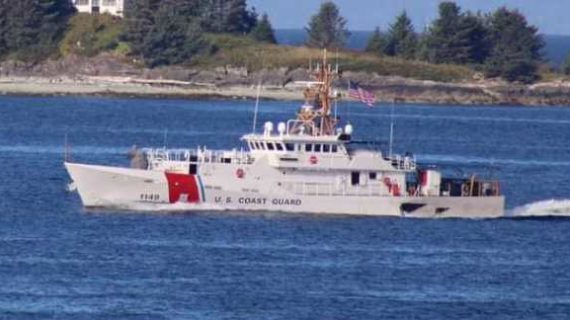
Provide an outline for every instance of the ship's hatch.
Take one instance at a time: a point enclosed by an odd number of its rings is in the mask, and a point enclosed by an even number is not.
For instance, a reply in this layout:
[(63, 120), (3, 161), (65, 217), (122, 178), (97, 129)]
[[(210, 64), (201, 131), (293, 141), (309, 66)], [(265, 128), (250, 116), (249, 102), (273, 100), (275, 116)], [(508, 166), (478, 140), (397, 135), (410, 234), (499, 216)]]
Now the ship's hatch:
[(412, 213), (426, 206), (426, 204), (416, 203), (403, 203), (401, 206), (401, 211), (405, 213)]

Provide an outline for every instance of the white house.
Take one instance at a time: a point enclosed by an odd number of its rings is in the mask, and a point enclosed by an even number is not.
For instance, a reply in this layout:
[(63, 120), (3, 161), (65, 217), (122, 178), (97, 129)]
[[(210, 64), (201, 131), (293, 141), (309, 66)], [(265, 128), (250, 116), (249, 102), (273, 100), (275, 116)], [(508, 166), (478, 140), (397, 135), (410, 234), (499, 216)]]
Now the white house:
[(125, 0), (72, 0), (75, 6), (79, 12), (96, 13), (108, 13), (114, 15), (121, 16), (122, 18), (124, 11), (124, 4)]

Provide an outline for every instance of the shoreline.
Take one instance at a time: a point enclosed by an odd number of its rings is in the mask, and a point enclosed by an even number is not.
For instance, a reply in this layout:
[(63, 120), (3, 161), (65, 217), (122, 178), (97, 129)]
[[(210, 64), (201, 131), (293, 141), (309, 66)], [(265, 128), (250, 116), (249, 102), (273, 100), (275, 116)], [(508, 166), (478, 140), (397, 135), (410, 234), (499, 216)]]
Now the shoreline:
[[(0, 96), (93, 96), (116, 97), (147, 98), (154, 98), (209, 99), (247, 100), (256, 98), (256, 88), (245, 86), (229, 86), (225, 87), (194, 85), (156, 85), (137, 83), (123, 83), (103, 81), (84, 81), (43, 79), (39, 80), (13, 79), (9, 80), (0, 80)], [(285, 100), (301, 101), (299, 92), (285, 89), (267, 88), (261, 91), (260, 98), (267, 100)]]
[[(0, 96), (87, 96), (170, 99), (255, 100), (257, 95), (257, 86), (245, 83), (237, 84), (218, 85), (214, 83), (202, 83), (157, 79), (142, 79), (123, 77), (105, 77), (88, 76), (75, 78), (57, 77), (22, 77), (0, 78)], [(378, 97), (378, 103), (390, 103), (395, 100), (404, 103), (440, 105), (489, 106), (555, 106), (566, 107), (570, 106), (570, 84), (565, 82), (555, 83), (540, 83), (532, 86), (495, 84), (491, 83), (468, 83), (454, 84), (389, 77), (383, 79), (371, 87)], [(303, 101), (302, 88), (294, 83), (283, 85), (263, 85), (259, 99), (279, 101)], [(346, 97), (346, 91), (342, 95)]]

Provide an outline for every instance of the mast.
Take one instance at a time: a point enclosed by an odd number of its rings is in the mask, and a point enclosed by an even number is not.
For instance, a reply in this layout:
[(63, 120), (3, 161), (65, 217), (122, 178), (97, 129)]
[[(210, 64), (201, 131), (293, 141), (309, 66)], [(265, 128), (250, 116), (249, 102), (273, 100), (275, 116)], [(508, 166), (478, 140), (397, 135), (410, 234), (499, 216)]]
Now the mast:
[(338, 98), (332, 96), (332, 87), (333, 83), (339, 76), (338, 67), (334, 68), (328, 61), (327, 49), (323, 50), (323, 56), (321, 64), (317, 64), (317, 69), (310, 70), (313, 80), (304, 91), (305, 101), (305, 107), (311, 108), (303, 108), (298, 115), (298, 120), (303, 123), (306, 132), (316, 136), (335, 135), (338, 119), (332, 114), (333, 101)]

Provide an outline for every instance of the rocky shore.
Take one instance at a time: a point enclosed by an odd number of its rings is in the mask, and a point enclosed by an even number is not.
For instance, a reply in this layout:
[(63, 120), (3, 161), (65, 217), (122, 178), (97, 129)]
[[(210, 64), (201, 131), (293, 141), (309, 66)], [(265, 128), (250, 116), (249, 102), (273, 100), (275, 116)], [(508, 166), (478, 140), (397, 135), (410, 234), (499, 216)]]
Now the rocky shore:
[[(169, 97), (247, 99), (256, 97), (258, 82), (262, 83), (261, 97), (267, 99), (290, 100), (298, 100), (302, 98), (297, 81), (305, 81), (311, 78), (305, 69), (279, 69), (250, 72), (246, 68), (222, 67), (207, 69), (192, 67), (173, 67), (150, 69), (136, 67), (136, 63), (124, 61), (109, 55), (102, 55), (94, 58), (87, 58), (74, 56), (56, 61), (50, 61), (40, 64), (29, 64), (17, 62), (5, 62), (0, 65), (0, 93), (6, 95), (104, 95), (138, 97)], [(538, 83), (533, 85), (511, 84), (495, 81), (475, 80), (458, 83), (448, 83), (417, 80), (366, 73), (345, 71), (336, 87), (345, 88), (349, 79), (368, 89), (376, 92), (380, 101), (390, 102), (396, 99), (403, 102), (437, 104), (494, 105), (527, 105), (540, 106), (549, 105), (570, 106), (570, 82), (563, 81)]]

